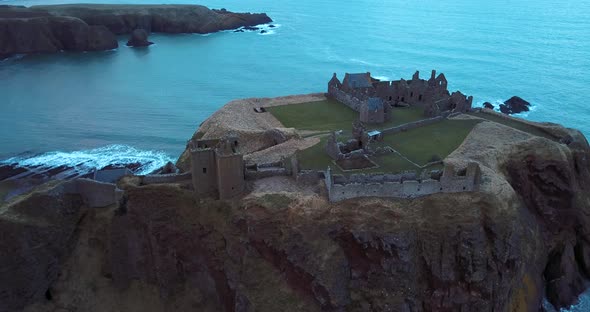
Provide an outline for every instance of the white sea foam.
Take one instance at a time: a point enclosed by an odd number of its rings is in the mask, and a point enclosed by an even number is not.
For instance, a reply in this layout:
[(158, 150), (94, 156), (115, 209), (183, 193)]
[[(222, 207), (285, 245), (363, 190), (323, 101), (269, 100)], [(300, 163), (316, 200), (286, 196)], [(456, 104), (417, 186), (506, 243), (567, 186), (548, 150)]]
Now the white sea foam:
[(349, 59), (349, 62), (363, 65), (367, 66), (376, 67), (382, 67), (383, 65), (381, 64), (373, 63), (366, 61), (354, 58), (350, 58), (352, 59)]
[(372, 76), (372, 77), (381, 81), (390, 81), (391, 79), (389, 77), (385, 76)]
[(81, 174), (92, 171), (94, 168), (101, 169), (111, 164), (124, 165), (139, 163), (140, 167), (136, 171), (137, 174), (147, 174), (161, 167), (173, 159), (165, 153), (161, 151), (155, 151), (141, 150), (125, 145), (111, 145), (94, 149), (68, 152), (54, 151), (32, 156), (18, 156), (0, 161), (0, 165), (15, 165), (21, 167), (39, 167), (46, 170), (63, 166), (74, 168), (75, 172)]
[(590, 311), (590, 288), (578, 296), (578, 301), (573, 305), (568, 308), (563, 308), (559, 310), (555, 309), (546, 299), (544, 299), (542, 305), (546, 312), (585, 312)]

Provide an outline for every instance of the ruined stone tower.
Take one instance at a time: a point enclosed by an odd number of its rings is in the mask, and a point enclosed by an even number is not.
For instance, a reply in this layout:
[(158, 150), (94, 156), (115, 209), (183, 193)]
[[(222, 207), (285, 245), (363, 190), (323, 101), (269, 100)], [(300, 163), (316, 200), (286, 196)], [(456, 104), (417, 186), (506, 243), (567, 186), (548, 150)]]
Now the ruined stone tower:
[(227, 138), (215, 140), (200, 140), (196, 142), (195, 146), (191, 151), (191, 166), (193, 186), (196, 195), (203, 197), (212, 197), (222, 199), (228, 199), (238, 196), (243, 192), (245, 187), (243, 155), (238, 150), (239, 144), (237, 139), (233, 137), (227, 137)]

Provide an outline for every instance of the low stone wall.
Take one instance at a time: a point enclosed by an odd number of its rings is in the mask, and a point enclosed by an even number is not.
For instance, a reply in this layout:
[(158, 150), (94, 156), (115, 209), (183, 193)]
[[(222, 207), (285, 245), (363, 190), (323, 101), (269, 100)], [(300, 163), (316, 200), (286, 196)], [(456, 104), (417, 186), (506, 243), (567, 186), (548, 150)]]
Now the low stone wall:
[(268, 167), (264, 168), (259, 168), (259, 170), (246, 170), (245, 175), (246, 180), (254, 180), (271, 177), (276, 176), (287, 176), (291, 175), (290, 171), (285, 168), (281, 167)]
[(436, 117), (430, 118), (408, 123), (398, 126), (382, 130), (380, 131), (384, 134), (393, 134), (428, 125), (440, 122), (445, 119), (443, 116), (438, 116)]
[(123, 194), (123, 191), (117, 188), (115, 184), (101, 182), (89, 179), (82, 178), (66, 182), (63, 185), (63, 191), (67, 194), (79, 194), (81, 197), (85, 205), (92, 208), (97, 208), (104, 207), (118, 203)]
[(336, 184), (365, 183), (373, 183), (396, 182), (400, 182), (406, 180), (417, 180), (418, 177), (416, 171), (411, 171), (398, 174), (352, 174), (348, 177), (344, 175), (333, 175), (333, 182)]
[(478, 113), (481, 113), (495, 116), (501, 118), (516, 122), (522, 123), (522, 124), (537, 128), (538, 130), (543, 132), (547, 134), (548, 136), (555, 137), (555, 139), (559, 139), (556, 137), (550, 132), (545, 129), (534, 122), (531, 122), (527, 120), (510, 116), (510, 115), (499, 113), (491, 109), (487, 108), (480, 108)]
[(352, 109), (358, 112), (360, 112), (361, 107), (363, 102), (359, 99), (340, 90), (334, 87), (333, 87), (329, 89), (329, 95), (338, 101), (346, 105)]
[(151, 175), (147, 175), (143, 177), (142, 183), (147, 185), (152, 184), (178, 183), (186, 181), (191, 180), (192, 176), (191, 172), (187, 172), (180, 174), (173, 174)]
[(302, 170), (297, 174), (296, 179), (297, 182), (305, 184), (314, 184), (318, 182), (322, 179), (324, 178), (324, 176), (323, 172), (319, 171), (309, 170)]
[[(325, 174), (325, 181), (328, 192), (329, 200), (333, 202), (360, 197), (383, 197), (406, 198), (413, 198), (438, 193), (470, 192), (477, 190), (479, 175), (479, 167), (476, 165), (470, 165), (472, 169), (467, 171), (472, 173), (465, 176), (460, 176), (456, 175), (452, 167), (444, 169), (449, 171), (438, 180), (430, 179), (418, 180), (415, 173), (405, 175), (356, 175), (348, 178), (337, 175), (332, 175), (329, 169)], [(415, 179), (405, 179), (410, 177)]]

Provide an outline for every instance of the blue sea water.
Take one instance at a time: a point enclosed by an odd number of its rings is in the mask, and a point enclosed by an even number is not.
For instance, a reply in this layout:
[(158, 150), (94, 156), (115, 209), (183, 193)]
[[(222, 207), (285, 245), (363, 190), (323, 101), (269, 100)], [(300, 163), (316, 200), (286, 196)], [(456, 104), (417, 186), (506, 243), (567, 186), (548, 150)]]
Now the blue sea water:
[[(427, 77), (432, 68), (444, 72), (449, 80), (449, 88), (473, 95), (477, 106), (486, 101), (498, 103), (516, 94), (533, 103), (532, 110), (522, 116), (531, 120), (555, 122), (579, 129), (590, 136), (590, 110), (586, 91), (590, 90), (590, 1), (508, 0), (473, 1), (469, 0), (387, 0), (336, 1), (332, 0), (294, 0), (272, 1), (248, 0), (203, 0), (199, 4), (236, 11), (267, 12), (279, 27), (270, 29), (268, 34), (223, 32), (207, 35), (182, 34), (178, 35), (153, 34), (150, 40), (157, 43), (146, 49), (132, 49), (124, 46), (125, 38), (121, 38), (120, 47), (113, 51), (88, 53), (66, 53), (17, 57), (0, 63), (0, 160), (11, 158), (10, 162), (53, 165), (74, 164), (88, 160), (97, 166), (121, 159), (159, 164), (177, 158), (200, 123), (231, 99), (250, 97), (268, 97), (324, 91), (333, 72), (370, 72), (375, 76), (387, 79), (410, 78), (416, 69)], [(134, 3), (130, 1), (98, 1), (0, 0), (0, 4), (29, 5), (77, 2)], [(589, 296), (582, 296), (582, 302), (571, 311), (590, 311)], [(145, 0), (136, 3), (193, 3), (186, 0)]]
[[(586, 92), (590, 84), (590, 1), (506, 0), (477, 1), (459, 0), (370, 1), (298, 0), (269, 1), (249, 0), (202, 0), (203, 5), (237, 11), (267, 12), (279, 26), (267, 34), (222, 32), (203, 36), (191, 34), (172, 35), (156, 34), (150, 37), (156, 44), (146, 49), (132, 49), (124, 46), (125, 38), (121, 38), (120, 47), (114, 51), (25, 56), (0, 62), (0, 159), (55, 151), (69, 152), (125, 145), (139, 150), (156, 152), (175, 160), (200, 123), (229, 100), (247, 97), (267, 97), (324, 91), (333, 72), (370, 72), (375, 76), (391, 79), (408, 78), (418, 69), (426, 78), (432, 68), (447, 75), (450, 89), (474, 95), (476, 105), (487, 101), (498, 103), (516, 94), (533, 103), (533, 110), (523, 116), (532, 120), (558, 122), (590, 134), (590, 112)], [(9, 0), (0, 3), (22, 5), (65, 3), (45, 0)], [(168, 0), (141, 0), (136, 3), (162, 3)], [(173, 0), (174, 3), (192, 3), (186, 0)], [(104, 152), (103, 157), (115, 156)]]

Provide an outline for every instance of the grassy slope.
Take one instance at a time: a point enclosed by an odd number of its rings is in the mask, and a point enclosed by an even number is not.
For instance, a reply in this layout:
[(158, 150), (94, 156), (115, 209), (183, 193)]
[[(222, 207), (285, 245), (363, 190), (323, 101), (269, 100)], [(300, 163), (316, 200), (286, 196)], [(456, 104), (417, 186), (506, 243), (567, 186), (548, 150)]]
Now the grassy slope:
[(444, 120), (444, 121), (434, 124), (391, 135), (384, 136), (384, 143), (392, 147), (413, 161), (421, 165), (428, 163), (435, 154), (441, 159), (443, 159), (456, 149), (463, 141), (475, 125), (481, 121), (473, 120)]
[(506, 118), (499, 117), (491, 114), (485, 113), (470, 113), (468, 114), (476, 117), (481, 118), (508, 126), (536, 136), (544, 137), (555, 141), (555, 138), (546, 132), (536, 127), (519, 121)]
[[(269, 107), (266, 109), (286, 127), (304, 130), (326, 131), (331, 130), (343, 130), (347, 131), (351, 129), (353, 121), (358, 119), (358, 113), (346, 106), (334, 100), (329, 100), (291, 105)], [(393, 119), (389, 122), (377, 125), (368, 125), (369, 128), (383, 129), (418, 120), (423, 118), (423, 110), (420, 108), (393, 108)]]

